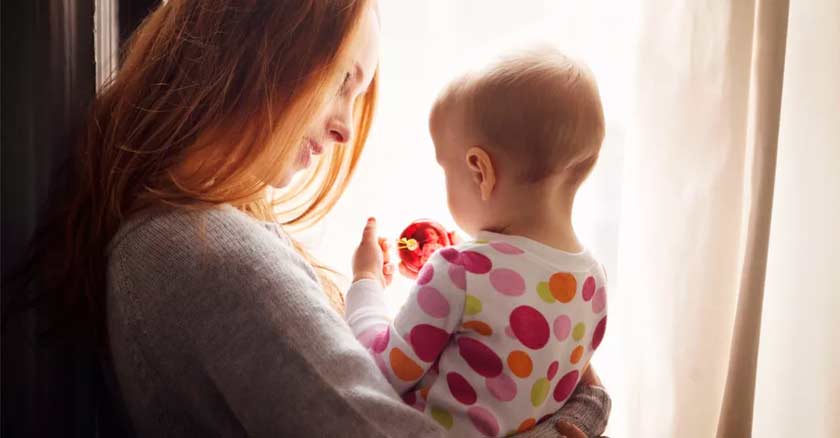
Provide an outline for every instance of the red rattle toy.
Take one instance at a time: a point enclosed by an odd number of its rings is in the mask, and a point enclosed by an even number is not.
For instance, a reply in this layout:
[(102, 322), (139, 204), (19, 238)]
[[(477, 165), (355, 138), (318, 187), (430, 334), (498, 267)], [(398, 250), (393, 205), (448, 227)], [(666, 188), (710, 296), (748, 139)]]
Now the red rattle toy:
[(397, 242), (398, 253), (401, 261), (399, 267), (400, 272), (408, 278), (415, 279), (423, 266), (432, 254), (437, 250), (457, 243), (457, 238), (453, 232), (446, 231), (444, 227), (432, 220), (424, 219), (414, 221), (405, 228)]

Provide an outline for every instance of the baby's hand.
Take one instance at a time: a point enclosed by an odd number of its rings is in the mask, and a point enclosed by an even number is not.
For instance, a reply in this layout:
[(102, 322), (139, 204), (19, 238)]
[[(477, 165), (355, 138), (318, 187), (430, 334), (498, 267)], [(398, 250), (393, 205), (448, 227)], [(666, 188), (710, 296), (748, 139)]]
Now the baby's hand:
[(384, 238), (376, 238), (376, 220), (370, 217), (363, 231), (362, 240), (353, 257), (353, 264), (354, 282), (363, 279), (371, 279), (379, 281), (384, 287), (388, 286), (393, 278), (393, 266), (390, 262), (390, 257), (388, 253), (388, 245)]
[(383, 255), (382, 273), (385, 287), (389, 286), (393, 280), (394, 274), (394, 265), (391, 261), (390, 252), (390, 245), (386, 238), (379, 237), (378, 242)]

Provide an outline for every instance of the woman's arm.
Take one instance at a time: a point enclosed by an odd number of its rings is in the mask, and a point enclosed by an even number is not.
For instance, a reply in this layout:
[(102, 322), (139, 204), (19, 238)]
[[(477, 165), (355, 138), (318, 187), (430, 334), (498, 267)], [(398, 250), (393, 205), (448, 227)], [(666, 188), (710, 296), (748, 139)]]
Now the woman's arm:
[[(168, 393), (179, 394), (182, 415), (203, 423), (200, 429), (216, 427), (218, 415), (233, 416), (249, 437), (303, 436), (380, 437), (439, 437), (443, 433), (435, 423), (405, 404), (397, 396), (367, 353), (355, 340), (340, 316), (329, 307), (312, 269), (293, 249), (254, 223), (253, 227), (225, 219), (221, 224), (209, 221), (204, 239), (162, 240), (126, 256), (125, 263), (133, 264), (138, 275), (156, 277), (155, 282), (143, 288), (127, 286), (137, 302), (131, 317), (140, 321), (139, 342), (144, 355), (162, 375)], [(138, 257), (160, 260), (153, 266), (136, 266)]]
[(597, 437), (603, 434), (607, 424), (611, 408), (611, 398), (601, 386), (592, 386), (582, 381), (581, 382), (562, 408), (551, 417), (528, 432), (515, 436), (523, 438), (557, 438), (562, 435), (571, 438), (586, 438)]

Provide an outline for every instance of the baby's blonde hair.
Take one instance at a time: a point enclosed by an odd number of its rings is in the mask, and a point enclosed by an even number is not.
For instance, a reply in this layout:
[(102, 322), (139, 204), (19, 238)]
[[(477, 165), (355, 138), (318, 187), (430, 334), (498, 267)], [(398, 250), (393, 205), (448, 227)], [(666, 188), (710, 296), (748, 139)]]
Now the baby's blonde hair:
[(507, 56), (479, 73), (466, 75), (451, 83), (436, 101), (433, 112), (445, 108), (455, 108), (462, 110), (465, 133), (473, 141), (493, 152), (500, 152), (505, 160), (514, 164), (517, 177), (523, 182), (537, 182), (551, 175), (564, 174), (564, 184), (576, 187), (585, 179), (596, 162), (604, 136), (605, 122), (597, 84), (587, 66), (570, 58), (553, 48), (541, 47)]

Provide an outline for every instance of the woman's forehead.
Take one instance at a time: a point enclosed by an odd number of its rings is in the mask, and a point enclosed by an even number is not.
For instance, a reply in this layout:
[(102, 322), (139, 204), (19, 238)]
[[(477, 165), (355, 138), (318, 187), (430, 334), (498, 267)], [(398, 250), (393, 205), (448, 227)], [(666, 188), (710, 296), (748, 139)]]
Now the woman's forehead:
[(379, 62), (379, 42), (380, 34), (378, 22), (374, 9), (371, 7), (364, 13), (357, 38), (351, 49), (350, 58), (353, 63), (352, 67), (356, 74), (361, 74), (366, 87), (370, 82)]

